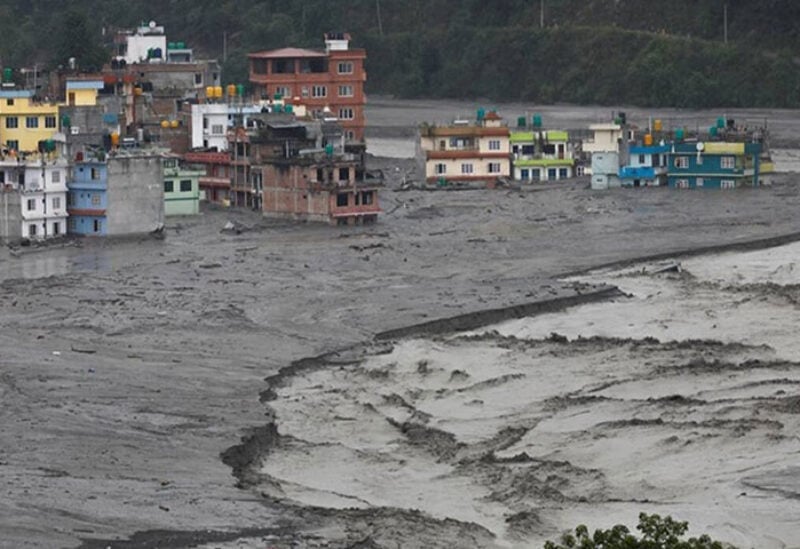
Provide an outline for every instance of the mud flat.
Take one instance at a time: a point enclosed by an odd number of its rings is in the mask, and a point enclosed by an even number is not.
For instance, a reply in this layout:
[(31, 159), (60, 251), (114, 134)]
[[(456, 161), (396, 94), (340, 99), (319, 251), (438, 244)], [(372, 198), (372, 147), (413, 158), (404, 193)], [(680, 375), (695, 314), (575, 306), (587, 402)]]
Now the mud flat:
[[(606, 275), (565, 281), (561, 275), (611, 263), (618, 266), (644, 256), (733, 246), (741, 250), (797, 239), (800, 190), (788, 175), (769, 188), (717, 193), (653, 190), (592, 193), (580, 182), (512, 190), (439, 193), (395, 190), (408, 162), (377, 158), (393, 181), (380, 195), (385, 214), (375, 227), (341, 228), (269, 223), (253, 212), (207, 210), (195, 218), (170, 220), (164, 241), (109, 243), (85, 239), (79, 246), (16, 257), (0, 254), (0, 527), (1, 547), (287, 547), (391, 547), (424, 544), (433, 547), (480, 547), (532, 540), (591, 515), (592, 503), (644, 497), (587, 458), (520, 453), (535, 420), (557, 416), (546, 388), (526, 407), (509, 397), (507, 414), (521, 418), (514, 431), (502, 429), (502, 418), (479, 410), (496, 408), (492, 394), (547, 374), (547, 353), (574, 355), (574, 362), (598, 369), (596, 358), (572, 342), (551, 341), (548, 334), (518, 337), (531, 351), (514, 351), (510, 336), (414, 332), (410, 327), (430, 327), (489, 311), (519, 310), (521, 314), (490, 319), (493, 324), (531, 314), (523, 305), (589, 294), (621, 281)], [(329, 414), (315, 384), (295, 393), (293, 383), (335, 373), (356, 383), (340, 394), (352, 409), (330, 425), (341, 436), (347, 424), (369, 417), (375, 443), (317, 445), (315, 433), (285, 431), (276, 407), (318, 402), (321, 415)], [(722, 336), (714, 333), (698, 352), (673, 350), (666, 335), (657, 345), (638, 333), (627, 343), (601, 343), (634, 379), (650, 374), (641, 350), (646, 343), (666, 369), (674, 362), (672, 352), (733, 364), (740, 360)], [(344, 487), (329, 485), (314, 453), (322, 448), (368, 462), (363, 480)], [(283, 466), (270, 471), (269, 450), (277, 448), (301, 456), (313, 471), (306, 483)], [(780, 471), (758, 466), (742, 492), (786, 491)], [(741, 344), (743, 357), (768, 363), (781, 360), (781, 342), (762, 342), (759, 337)], [(692, 419), (677, 414), (676, 422), (698, 421), (705, 435), (738, 418), (711, 414)], [(399, 495), (371, 493), (383, 467), (394, 470)], [(373, 369), (384, 375), (389, 401), (363, 394), (357, 383), (374, 384)], [(293, 364), (306, 365), (274, 387), (274, 399), (262, 402), (270, 378)], [(784, 429), (753, 423), (753, 432), (787, 433), (792, 415), (778, 410), (769, 419), (784, 424)], [(361, 357), (342, 358), (330, 352), (366, 344)], [(448, 487), (426, 508), (428, 482)], [(515, 492), (504, 469), (517, 470), (525, 490)], [(455, 403), (452, 412), (438, 408), (433, 388)], [(246, 228), (238, 236), (219, 232), (229, 219)], [(449, 516), (449, 489), (465, 495)], [(767, 378), (794, 380), (790, 369), (770, 371)], [(393, 448), (385, 462), (372, 462), (382, 445)], [(604, 415), (612, 422), (628, 417), (616, 408)], [(419, 368), (425, 354), (432, 355), (427, 378)], [(481, 327), (469, 322), (451, 328), (476, 331)], [(611, 425), (594, 432), (631, 432)], [(333, 492), (314, 504), (309, 494)], [(777, 394), (761, 404), (763, 411), (779, 399)], [(621, 500), (623, 511), (642, 506)], [(353, 475), (353, 465), (343, 466), (342, 476)], [(506, 353), (511, 362), (488, 362)], [(555, 397), (568, 393), (551, 384)], [(274, 467), (287, 461), (276, 452)], [(332, 356), (326, 363), (307, 357)], [(375, 342), (378, 333), (395, 336)]]
[[(345, 356), (330, 356), (271, 378), (268, 399), (277, 429), (258, 472), (251, 480), (273, 497), (330, 509), (415, 509), (432, 518), (480, 526), (492, 535), (482, 542), (504, 547), (531, 547), (580, 522), (603, 528), (619, 522), (631, 524), (641, 509), (688, 519), (695, 529), (741, 547), (795, 547), (800, 534), (796, 511), (800, 418), (798, 344), (794, 329), (800, 319), (796, 266), (800, 264), (800, 243), (767, 250), (698, 257), (680, 263), (636, 265), (623, 270), (597, 272), (580, 280), (594, 284), (615, 283), (627, 295), (495, 325), (460, 335), (408, 339)], [(434, 546), (470, 546), (471, 539), (423, 540)], [(379, 546), (390, 546), (395, 540), (389, 534), (375, 538)]]

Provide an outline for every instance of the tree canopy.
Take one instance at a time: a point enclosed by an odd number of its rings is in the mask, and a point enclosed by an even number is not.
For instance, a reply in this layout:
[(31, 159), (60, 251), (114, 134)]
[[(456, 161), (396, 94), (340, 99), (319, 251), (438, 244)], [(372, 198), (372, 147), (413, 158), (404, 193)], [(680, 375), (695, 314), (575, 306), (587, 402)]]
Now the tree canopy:
[(574, 531), (563, 534), (559, 543), (549, 541), (545, 543), (544, 549), (724, 549), (725, 547), (721, 542), (715, 541), (706, 535), (695, 538), (683, 539), (688, 529), (688, 523), (674, 520), (670, 516), (662, 517), (656, 514), (649, 515), (645, 513), (640, 513), (637, 529), (641, 533), (641, 537), (634, 535), (625, 525), (617, 525), (607, 530), (598, 529), (592, 535), (586, 526), (582, 525), (577, 526)]

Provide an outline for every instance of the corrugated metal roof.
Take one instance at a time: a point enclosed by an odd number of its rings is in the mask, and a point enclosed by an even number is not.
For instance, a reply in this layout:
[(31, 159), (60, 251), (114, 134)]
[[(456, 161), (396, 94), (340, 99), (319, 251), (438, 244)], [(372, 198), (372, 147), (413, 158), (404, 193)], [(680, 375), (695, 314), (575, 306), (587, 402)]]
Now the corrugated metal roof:
[(325, 52), (306, 49), (288, 47), (290, 48), (284, 48), (253, 53), (249, 54), (248, 57), (253, 58), (309, 58), (324, 57), (326, 56)]

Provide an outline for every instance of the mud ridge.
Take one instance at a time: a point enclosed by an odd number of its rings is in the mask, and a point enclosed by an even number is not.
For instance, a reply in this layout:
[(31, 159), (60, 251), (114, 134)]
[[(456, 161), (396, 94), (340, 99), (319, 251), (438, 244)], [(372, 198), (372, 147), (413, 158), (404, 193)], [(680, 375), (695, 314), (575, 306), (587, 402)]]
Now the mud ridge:
[(136, 532), (127, 540), (91, 539), (82, 539), (83, 543), (76, 549), (158, 549), (166, 547), (194, 547), (201, 544), (232, 541), (242, 538), (263, 537), (268, 536), (273, 537), (296, 539), (292, 529), (286, 528), (249, 528), (235, 531), (184, 531), (152, 530)]
[(587, 268), (561, 273), (555, 278), (565, 278), (583, 275), (598, 270), (624, 268), (639, 263), (657, 261), (679, 257), (685, 258), (727, 252), (739, 252), (766, 249), (780, 246), (800, 241), (800, 231), (772, 237), (736, 242), (725, 243), (660, 253), (645, 256), (610, 262)]
[(580, 294), (498, 308), (479, 311), (431, 321), (377, 333), (374, 338), (378, 341), (400, 339), (423, 335), (427, 337), (477, 329), (485, 326), (502, 322), (508, 320), (561, 311), (567, 308), (602, 301), (625, 295), (616, 286), (608, 286), (600, 289)]

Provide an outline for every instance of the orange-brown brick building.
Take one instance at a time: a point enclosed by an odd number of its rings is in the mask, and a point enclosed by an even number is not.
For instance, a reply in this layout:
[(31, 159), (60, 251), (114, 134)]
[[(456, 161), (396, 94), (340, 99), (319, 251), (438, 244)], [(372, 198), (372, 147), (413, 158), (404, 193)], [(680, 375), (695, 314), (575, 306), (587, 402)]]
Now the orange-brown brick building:
[(351, 142), (364, 142), (365, 117), (364, 110), (366, 99), (364, 92), (366, 50), (349, 48), (350, 35), (341, 33), (326, 33), (325, 38), (325, 51), (295, 48), (286, 48), (249, 54), (250, 72), (249, 78), (255, 89), (255, 93), (265, 98), (280, 96), (288, 103), (296, 102), (307, 106), (309, 111), (330, 112), (328, 116), (337, 118), (344, 129), (347, 140)]

